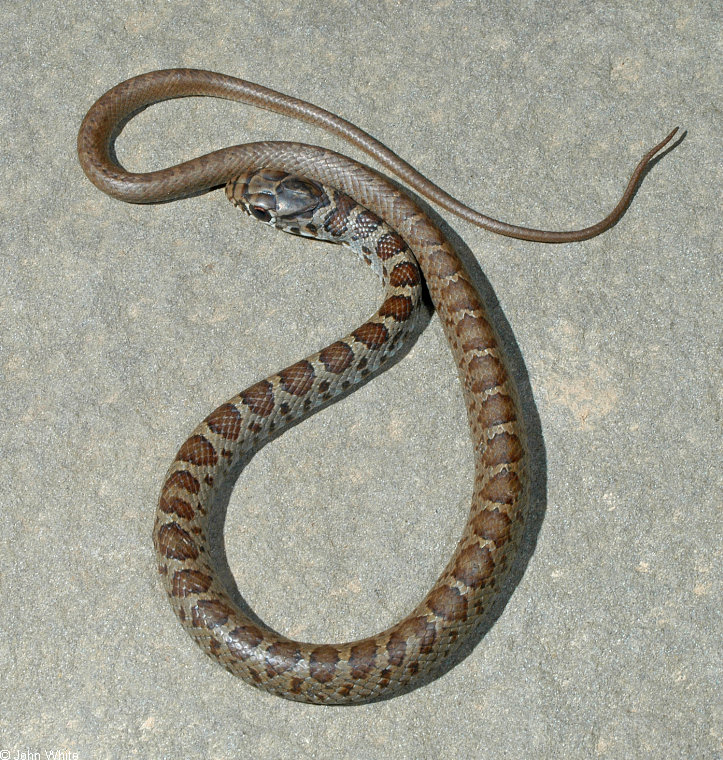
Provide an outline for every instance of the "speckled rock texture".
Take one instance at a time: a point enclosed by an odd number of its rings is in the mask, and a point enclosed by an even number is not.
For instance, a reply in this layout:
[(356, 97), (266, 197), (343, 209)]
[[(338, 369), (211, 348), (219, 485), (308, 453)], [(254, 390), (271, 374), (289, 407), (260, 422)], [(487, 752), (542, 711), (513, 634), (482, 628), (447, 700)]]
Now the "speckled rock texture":
[[(721, 711), (720, 146), (720, 8), (706, 2), (353, 2), (46, 2), (5, 2), (0, 9), (0, 173), (0, 419), (0, 673), (0, 757), (129, 758), (537, 758), (719, 758), (723, 756)], [(381, 294), (373, 275), (349, 255), (250, 223), (217, 192), (159, 206), (131, 206), (109, 199), (86, 181), (75, 156), (75, 135), (88, 106), (109, 87), (139, 72), (177, 66), (208, 68), (259, 82), (333, 110), (370, 132), (459, 199), (505, 221), (559, 229), (591, 224), (610, 210), (639, 157), (678, 124), (687, 135), (649, 171), (624, 219), (604, 235), (583, 243), (549, 247), (494, 236), (444, 213), (439, 215), (493, 310), (521, 383), (532, 436), (535, 488), (518, 574), (495, 623), (466, 659), (427, 686), (387, 702), (343, 709), (294, 704), (253, 690), (205, 658), (176, 623), (156, 575), (150, 531), (162, 478), (179, 445), (204, 416), (233, 394), (345, 334), (373, 312)], [(294, 638), (323, 641), (367, 636), (398, 620), (420, 600), (446, 563), (464, 525), (472, 487), (472, 456), (456, 372), (436, 316), (405, 359), (359, 391), (285, 434), (253, 459), (231, 496), (224, 549), (240, 590), (262, 620)], [(148, 171), (228, 144), (261, 139), (299, 140), (361, 156), (315, 128), (237, 104), (197, 99), (161, 104), (140, 114), (118, 138), (117, 153), (127, 167)]]

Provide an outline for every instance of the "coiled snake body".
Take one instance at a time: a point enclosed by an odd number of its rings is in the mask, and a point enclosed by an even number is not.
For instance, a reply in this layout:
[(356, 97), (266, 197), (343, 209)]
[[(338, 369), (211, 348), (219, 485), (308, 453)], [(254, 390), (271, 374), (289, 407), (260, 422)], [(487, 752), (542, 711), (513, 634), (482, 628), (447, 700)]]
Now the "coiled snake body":
[[(360, 703), (393, 695), (427, 678), (474, 629), (499, 589), (521, 531), (526, 493), (524, 440), (518, 401), (498, 340), (479, 297), (453, 248), (426, 214), (384, 176), (344, 156), (322, 148), (286, 142), (263, 142), (234, 146), (161, 171), (139, 174), (124, 171), (110, 152), (114, 136), (133, 114), (152, 103), (177, 97), (208, 95), (238, 100), (310, 121), (349, 139), (433, 200), (475, 223), (504, 235), (553, 242), (583, 239), (606, 229), (622, 214), (648, 161), (673, 135), (643, 158), (616, 209), (604, 221), (583, 230), (561, 233), (519, 228), (476, 213), (441, 191), (361, 130), (322, 109), (238, 79), (198, 70), (171, 70), (148, 73), (118, 85), (99, 99), (86, 116), (78, 136), (78, 152), (83, 169), (94, 184), (116, 198), (133, 202), (156, 202), (190, 195), (224, 184), (230, 200), (251, 215), (290, 232), (347, 244), (374, 268), (386, 286), (383, 304), (365, 324), (313, 355), (249, 387), (211, 413), (180, 448), (166, 476), (159, 500), (153, 537), (161, 576), (176, 616), (202, 649), (233, 673), (256, 686), (289, 699), (320, 704)], [(243, 463), (268, 440), (330, 400), (354, 387), (398, 352), (413, 331), (420, 301), (422, 273), (459, 371), (475, 454), (474, 492), (468, 521), (452, 558), (426, 597), (400, 622), (375, 636), (342, 644), (315, 644), (294, 641), (277, 633), (241, 610), (221, 583), (209, 556), (208, 527), (214, 500)]]

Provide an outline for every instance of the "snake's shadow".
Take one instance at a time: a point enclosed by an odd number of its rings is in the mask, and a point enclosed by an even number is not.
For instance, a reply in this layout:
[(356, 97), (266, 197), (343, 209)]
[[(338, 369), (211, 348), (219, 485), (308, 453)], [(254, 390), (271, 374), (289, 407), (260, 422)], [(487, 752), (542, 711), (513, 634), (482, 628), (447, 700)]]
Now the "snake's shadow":
[[(383, 701), (417, 689), (428, 684), (445, 674), (468, 656), (499, 618), (520, 581), (533, 554), (546, 509), (546, 457), (540, 422), (524, 362), (512, 330), (502, 311), (492, 288), (468, 246), (428, 204), (404, 187), (395, 182), (400, 191), (410, 196), (437, 224), (461, 258), (485, 305), (499, 337), (518, 391), (526, 433), (528, 457), (529, 491), (525, 525), (520, 543), (507, 576), (494, 600), (475, 628), (452, 654), (437, 664), (435, 669), (416, 679), (408, 686), (391, 696), (380, 697), (372, 701)], [(239, 591), (228, 562), (223, 534), (225, 520), (234, 485), (250, 458), (240, 461), (217, 494), (211, 512), (208, 535), (211, 559), (218, 577), (235, 604), (260, 627), (274, 633), (278, 633), (256, 615)], [(404, 350), (383, 367), (364, 381), (369, 382), (379, 374), (403, 359), (429, 322), (433, 311), (429, 295), (425, 292), (426, 311), (420, 319), (413, 339)], [(298, 420), (297, 424), (355, 391), (358, 387), (315, 409), (307, 416)], [(278, 432), (269, 442), (282, 434)]]

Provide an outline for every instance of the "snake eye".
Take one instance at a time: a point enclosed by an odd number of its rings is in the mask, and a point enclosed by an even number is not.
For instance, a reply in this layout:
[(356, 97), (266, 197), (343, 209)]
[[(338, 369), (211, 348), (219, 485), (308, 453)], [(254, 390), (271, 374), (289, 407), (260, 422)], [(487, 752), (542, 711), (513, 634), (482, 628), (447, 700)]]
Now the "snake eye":
[(250, 213), (257, 219), (263, 222), (267, 222), (271, 221), (271, 216), (268, 210), (258, 206), (250, 206), (249, 209)]

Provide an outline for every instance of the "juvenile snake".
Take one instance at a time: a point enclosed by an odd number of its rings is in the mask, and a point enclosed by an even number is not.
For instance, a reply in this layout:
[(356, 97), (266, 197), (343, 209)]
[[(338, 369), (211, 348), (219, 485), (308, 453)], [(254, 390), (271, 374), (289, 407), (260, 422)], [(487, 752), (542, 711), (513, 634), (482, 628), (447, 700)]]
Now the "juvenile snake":
[[(123, 201), (149, 203), (189, 196), (225, 184), (229, 199), (249, 214), (286, 231), (346, 244), (375, 269), (385, 286), (384, 302), (368, 321), (328, 347), (247, 388), (211, 413), (181, 446), (162, 486), (153, 534), (159, 571), (173, 608), (185, 629), (207, 654), (247, 682), (288, 699), (320, 704), (360, 703), (391, 696), (414, 685), (434, 671), (476, 627), (500, 587), (522, 529), (527, 486), (523, 429), (516, 390), (505, 366), (505, 358), (483, 304), (453, 248), (421, 208), (380, 173), (328, 149), (287, 142), (258, 142), (226, 148), (161, 171), (140, 174), (124, 171), (111, 152), (112, 141), (131, 116), (152, 103), (191, 95), (227, 98), (283, 113), (318, 125), (351, 141), (428, 198), (475, 224), (504, 235), (542, 242), (564, 242), (589, 238), (612, 226), (624, 211), (647, 164), (671, 139), (675, 131), (641, 159), (619, 204), (602, 222), (571, 233), (533, 230), (493, 220), (459, 203), (357, 127), (322, 109), (248, 82), (203, 70), (167, 70), (140, 75), (111, 89), (89, 109), (78, 134), (78, 157), (87, 176), (101, 190)], [(209, 517), (219, 492), (266, 442), (303, 417), (359, 384), (396, 354), (413, 331), (420, 301), (422, 274), (457, 365), (466, 405), (475, 455), (474, 489), (468, 523), (449, 563), (424, 599), (403, 620), (375, 636), (343, 644), (316, 644), (292, 641), (245, 614), (232, 600), (210, 560), (208, 536)]]

